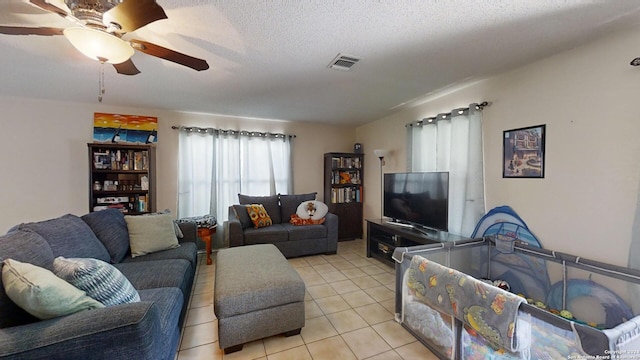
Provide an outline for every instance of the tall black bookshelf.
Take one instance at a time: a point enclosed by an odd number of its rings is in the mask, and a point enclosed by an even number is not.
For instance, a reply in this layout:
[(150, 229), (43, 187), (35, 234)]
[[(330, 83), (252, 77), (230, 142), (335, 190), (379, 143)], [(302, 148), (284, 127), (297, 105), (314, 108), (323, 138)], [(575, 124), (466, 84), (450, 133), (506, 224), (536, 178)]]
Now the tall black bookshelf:
[(349, 240), (363, 237), (363, 232), (364, 166), (364, 154), (331, 152), (324, 154), (324, 201), (328, 206), (330, 212), (336, 214), (339, 219), (339, 227), (338, 234), (339, 240)]

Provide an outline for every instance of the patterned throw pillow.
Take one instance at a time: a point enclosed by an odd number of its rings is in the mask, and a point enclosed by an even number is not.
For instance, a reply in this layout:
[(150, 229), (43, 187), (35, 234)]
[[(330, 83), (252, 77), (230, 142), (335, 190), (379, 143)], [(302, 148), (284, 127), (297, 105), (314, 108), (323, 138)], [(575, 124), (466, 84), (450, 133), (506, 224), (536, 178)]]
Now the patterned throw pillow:
[(311, 218), (301, 218), (296, 214), (292, 214), (291, 216), (290, 223), (297, 226), (308, 225), (316, 225), (323, 224), (325, 220), (325, 218), (324, 217), (320, 219), (316, 220)]
[(88, 296), (84, 292), (58, 277), (52, 272), (44, 268), (10, 259), (5, 259), (2, 271), (2, 282), (8, 297), (20, 307), (32, 315), (42, 320), (68, 315), (84, 310), (102, 308), (104, 305)]
[(126, 303), (139, 302), (140, 298), (139, 294), (129, 281), (118, 269), (107, 263), (100, 260), (88, 258), (71, 258), (57, 257), (53, 263), (54, 273), (59, 277), (65, 280), (79, 289), (85, 291), (87, 295), (106, 306), (111, 306)]
[(262, 204), (251, 204), (247, 207), (247, 211), (251, 220), (253, 223), (255, 228), (267, 227), (272, 225), (272, 221), (269, 215)]

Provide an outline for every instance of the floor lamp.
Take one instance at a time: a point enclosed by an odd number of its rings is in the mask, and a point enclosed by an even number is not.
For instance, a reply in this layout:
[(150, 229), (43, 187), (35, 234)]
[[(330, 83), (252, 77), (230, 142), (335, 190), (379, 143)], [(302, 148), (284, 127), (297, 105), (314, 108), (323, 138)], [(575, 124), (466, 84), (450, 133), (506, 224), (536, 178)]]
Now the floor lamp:
[(383, 219), (384, 209), (383, 203), (384, 199), (383, 200), (384, 192), (384, 178), (383, 167), (385, 164), (384, 158), (388, 155), (388, 151), (383, 149), (375, 149), (374, 152), (375, 156), (379, 158), (380, 162), (380, 174), (381, 180), (380, 184), (381, 188), (380, 193), (381, 204), (380, 202), (381, 212), (381, 220)]

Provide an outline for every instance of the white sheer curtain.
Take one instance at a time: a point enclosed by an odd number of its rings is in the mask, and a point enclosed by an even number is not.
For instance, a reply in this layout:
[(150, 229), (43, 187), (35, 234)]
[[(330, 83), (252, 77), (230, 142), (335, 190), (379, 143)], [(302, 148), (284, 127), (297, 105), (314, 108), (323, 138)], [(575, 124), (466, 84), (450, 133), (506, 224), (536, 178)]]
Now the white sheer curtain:
[(229, 206), (238, 203), (238, 194), (258, 195), (273, 195), (279, 193), (292, 193), (291, 136), (276, 134), (255, 133), (221, 130), (182, 127), (179, 132), (178, 197), (178, 217), (198, 216), (209, 214), (216, 216), (219, 224), (227, 220)]
[(481, 106), (472, 103), (469, 108), (453, 110), (450, 114), (441, 114), (429, 121), (425, 120), (416, 123), (408, 124), (408, 171), (449, 171), (449, 232), (465, 236), (471, 235), (478, 221), (485, 213), (484, 196), (484, 184), (482, 132), (482, 117)]

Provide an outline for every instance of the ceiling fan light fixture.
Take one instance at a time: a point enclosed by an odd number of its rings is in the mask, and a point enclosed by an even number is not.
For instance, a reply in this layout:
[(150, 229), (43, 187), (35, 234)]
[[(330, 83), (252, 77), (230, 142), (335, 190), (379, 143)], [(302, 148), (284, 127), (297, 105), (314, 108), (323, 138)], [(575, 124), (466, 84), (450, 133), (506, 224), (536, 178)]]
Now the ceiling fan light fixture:
[(130, 59), (134, 55), (134, 50), (128, 43), (116, 36), (99, 30), (83, 27), (72, 27), (64, 29), (65, 36), (75, 48), (86, 56), (97, 61), (102, 61), (113, 64), (120, 64)]

